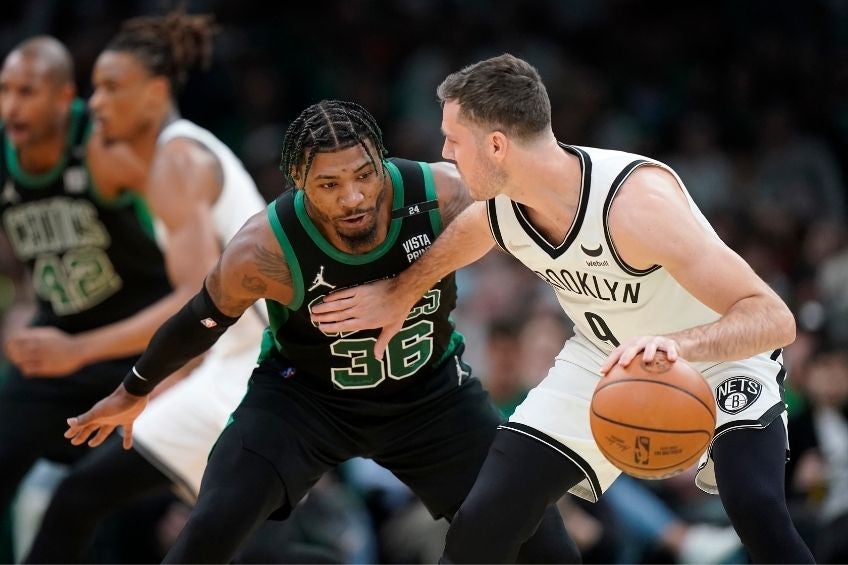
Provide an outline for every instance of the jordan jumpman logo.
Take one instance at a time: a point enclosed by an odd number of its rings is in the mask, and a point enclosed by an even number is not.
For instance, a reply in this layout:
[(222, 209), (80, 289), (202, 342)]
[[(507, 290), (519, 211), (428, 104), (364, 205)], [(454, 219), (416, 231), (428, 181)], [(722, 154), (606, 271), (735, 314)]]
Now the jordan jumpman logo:
[(308, 292), (314, 290), (320, 286), (327, 286), (332, 290), (336, 288), (336, 285), (333, 285), (325, 281), (323, 277), (324, 267), (322, 264), (319, 271), (316, 275), (313, 281), (311, 286), (309, 287)]

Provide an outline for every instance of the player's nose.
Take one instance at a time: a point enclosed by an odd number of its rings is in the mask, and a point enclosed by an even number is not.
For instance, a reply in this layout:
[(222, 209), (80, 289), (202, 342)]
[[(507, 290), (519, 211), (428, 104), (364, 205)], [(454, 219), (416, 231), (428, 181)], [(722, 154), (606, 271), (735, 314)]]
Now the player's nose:
[(340, 197), (341, 203), (344, 207), (351, 208), (356, 208), (360, 203), (364, 201), (365, 196), (361, 190), (357, 187), (356, 183), (350, 183), (345, 185)]
[(442, 153), (442, 157), (447, 160), (453, 160), (453, 152), (447, 140), (445, 140), (443, 144)]

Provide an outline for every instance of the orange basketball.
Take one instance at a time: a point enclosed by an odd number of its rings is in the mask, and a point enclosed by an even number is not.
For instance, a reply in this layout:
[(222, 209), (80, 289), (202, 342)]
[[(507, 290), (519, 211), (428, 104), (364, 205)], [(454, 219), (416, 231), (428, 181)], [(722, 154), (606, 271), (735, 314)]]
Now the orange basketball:
[(614, 465), (629, 475), (645, 479), (662, 479), (678, 474), (695, 463), (709, 445), (715, 429), (716, 419), (715, 401), (711, 389), (702, 375), (681, 359), (671, 364), (660, 351), (651, 363), (646, 364), (638, 357), (626, 367), (616, 366), (597, 384), (590, 407), (590, 425), (595, 440), (605, 457)]

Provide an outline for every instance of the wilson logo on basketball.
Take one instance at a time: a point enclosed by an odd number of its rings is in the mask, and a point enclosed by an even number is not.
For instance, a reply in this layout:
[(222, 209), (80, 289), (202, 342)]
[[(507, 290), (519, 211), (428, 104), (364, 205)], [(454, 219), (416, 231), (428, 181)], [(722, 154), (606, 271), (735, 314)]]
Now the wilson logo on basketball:
[(731, 415), (739, 413), (755, 402), (759, 397), (762, 391), (762, 384), (749, 377), (737, 376), (725, 380), (716, 388), (716, 401), (720, 410)]

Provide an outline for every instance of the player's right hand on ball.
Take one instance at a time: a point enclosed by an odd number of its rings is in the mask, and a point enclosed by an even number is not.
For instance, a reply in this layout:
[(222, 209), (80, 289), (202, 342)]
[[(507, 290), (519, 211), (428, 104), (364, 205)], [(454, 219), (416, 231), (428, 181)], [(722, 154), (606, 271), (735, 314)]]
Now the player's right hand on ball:
[(119, 426), (123, 428), (123, 449), (130, 449), (132, 445), (132, 430), (134, 421), (147, 405), (148, 397), (131, 395), (121, 384), (112, 394), (96, 403), (90, 410), (76, 417), (68, 418), (68, 429), (64, 435), (74, 445), (80, 445), (88, 440), (91, 435), (95, 434), (88, 444), (91, 448), (99, 445)]
[(639, 336), (628, 339), (611, 352), (601, 367), (599, 372), (604, 377), (616, 364), (625, 367), (639, 355), (644, 363), (651, 363), (659, 351), (665, 353), (668, 361), (672, 363), (676, 361), (679, 355), (679, 344), (674, 340), (664, 336)]

